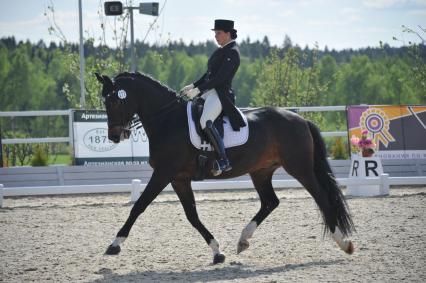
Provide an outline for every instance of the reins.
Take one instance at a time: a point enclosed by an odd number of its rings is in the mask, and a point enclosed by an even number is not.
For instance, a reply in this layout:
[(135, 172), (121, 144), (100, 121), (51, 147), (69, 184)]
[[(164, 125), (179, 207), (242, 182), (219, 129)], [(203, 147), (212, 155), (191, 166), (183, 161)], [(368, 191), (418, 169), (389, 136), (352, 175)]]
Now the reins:
[[(179, 105), (182, 101), (183, 99), (182, 100), (183, 94), (179, 94), (175, 96), (175, 98), (163, 106), (155, 113), (144, 119), (144, 123), (146, 124), (150, 124), (157, 120), (161, 118), (172, 111), (173, 110), (175, 106)], [(136, 114), (135, 117), (131, 122), (131, 126), (128, 128), (129, 130), (136, 129), (136, 130), (142, 127), (142, 122), (139, 117)]]

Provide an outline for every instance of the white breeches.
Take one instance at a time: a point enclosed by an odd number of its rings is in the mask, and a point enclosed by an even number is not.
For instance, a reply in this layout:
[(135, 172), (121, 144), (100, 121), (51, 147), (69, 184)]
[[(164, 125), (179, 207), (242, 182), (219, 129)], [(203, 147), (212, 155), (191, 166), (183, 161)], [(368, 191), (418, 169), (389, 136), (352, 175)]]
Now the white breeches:
[(215, 89), (211, 89), (207, 91), (201, 96), (205, 101), (203, 112), (200, 119), (200, 122), (202, 129), (205, 129), (207, 121), (211, 120), (213, 123), (218, 116), (219, 116), (222, 111), (222, 105)]

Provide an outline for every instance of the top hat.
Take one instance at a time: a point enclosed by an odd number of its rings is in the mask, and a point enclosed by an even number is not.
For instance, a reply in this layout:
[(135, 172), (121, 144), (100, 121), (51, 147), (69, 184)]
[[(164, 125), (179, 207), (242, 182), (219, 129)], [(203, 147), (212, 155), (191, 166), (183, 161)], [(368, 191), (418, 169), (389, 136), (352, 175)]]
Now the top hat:
[(211, 30), (222, 30), (226, 32), (231, 32), (229, 31), (235, 30), (234, 27), (234, 21), (230, 20), (219, 19), (215, 20), (214, 29)]

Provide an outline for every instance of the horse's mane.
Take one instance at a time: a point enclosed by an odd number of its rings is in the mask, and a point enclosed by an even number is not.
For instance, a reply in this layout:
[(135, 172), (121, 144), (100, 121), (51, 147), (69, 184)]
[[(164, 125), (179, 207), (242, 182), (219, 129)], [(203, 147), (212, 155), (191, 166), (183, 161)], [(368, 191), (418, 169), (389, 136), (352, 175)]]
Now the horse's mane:
[(133, 73), (127, 72), (122, 72), (114, 77), (114, 81), (115, 80), (122, 78), (128, 78), (141, 80), (149, 83), (156, 87), (158, 87), (165, 91), (169, 94), (175, 96), (177, 95), (175, 90), (172, 89), (151, 76), (147, 74), (145, 74), (138, 72)]

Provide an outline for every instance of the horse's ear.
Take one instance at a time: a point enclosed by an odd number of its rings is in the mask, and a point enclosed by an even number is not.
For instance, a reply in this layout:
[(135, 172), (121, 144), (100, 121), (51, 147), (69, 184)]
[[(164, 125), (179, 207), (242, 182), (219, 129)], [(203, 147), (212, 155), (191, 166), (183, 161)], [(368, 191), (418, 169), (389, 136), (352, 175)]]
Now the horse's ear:
[(107, 76), (106, 75), (102, 75), (103, 82), (104, 88), (106, 91), (106, 93), (108, 93), (113, 90), (113, 83), (111, 79)]
[(95, 75), (98, 81), (102, 84), (104, 83), (104, 79), (103, 78), (99, 73), (95, 72)]
[(113, 83), (111, 79), (112, 78), (107, 77), (109, 76), (103, 75), (102, 74), (103, 81), (105, 85), (105, 86), (113, 88), (111, 87), (113, 87)]

